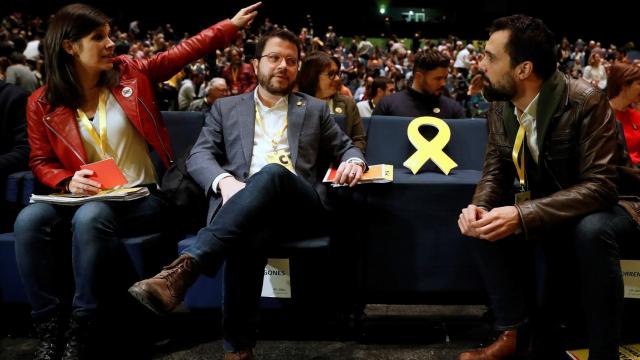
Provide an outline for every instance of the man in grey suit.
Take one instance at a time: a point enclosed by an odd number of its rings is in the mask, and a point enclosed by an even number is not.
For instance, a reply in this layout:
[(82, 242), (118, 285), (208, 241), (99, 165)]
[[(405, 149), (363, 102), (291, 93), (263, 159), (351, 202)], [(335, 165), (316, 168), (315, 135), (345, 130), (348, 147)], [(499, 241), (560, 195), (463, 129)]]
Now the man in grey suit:
[[(225, 359), (252, 359), (256, 338), (256, 317), (264, 267), (266, 263), (265, 250), (275, 241), (285, 241), (317, 234), (328, 212), (327, 189), (322, 180), (329, 162), (340, 163), (335, 182), (352, 186), (357, 183), (366, 167), (363, 156), (333, 120), (325, 102), (304, 94), (292, 92), (298, 70), (301, 45), (297, 37), (289, 31), (281, 30), (262, 37), (257, 44), (253, 65), (260, 84), (254, 92), (216, 100), (187, 162), (188, 171), (204, 189), (209, 199), (208, 226), (200, 230), (194, 245), (186, 249), (179, 258), (154, 277), (134, 284), (128, 291), (146, 306), (157, 312), (171, 311), (181, 302), (186, 292), (200, 273), (214, 276), (226, 258), (223, 316)], [(241, 264), (236, 261), (238, 253), (242, 259)]]

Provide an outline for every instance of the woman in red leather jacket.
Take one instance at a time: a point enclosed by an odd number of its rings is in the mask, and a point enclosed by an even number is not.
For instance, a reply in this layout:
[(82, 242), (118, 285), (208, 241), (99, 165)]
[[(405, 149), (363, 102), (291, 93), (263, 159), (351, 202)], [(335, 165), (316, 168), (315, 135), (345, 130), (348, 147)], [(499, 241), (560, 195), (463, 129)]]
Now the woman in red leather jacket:
[[(174, 48), (146, 60), (132, 59), (125, 55), (114, 58), (114, 44), (110, 37), (109, 19), (97, 9), (81, 4), (68, 5), (58, 11), (50, 25), (44, 40), (45, 63), (47, 71), (47, 85), (32, 93), (27, 106), (28, 137), (31, 146), (30, 165), (37, 179), (47, 186), (74, 194), (95, 194), (103, 188), (102, 184), (90, 178), (93, 172), (80, 166), (109, 158), (113, 159), (127, 181), (126, 187), (147, 186), (152, 193), (144, 198), (127, 202), (94, 201), (73, 207), (41, 203), (30, 204), (20, 213), (15, 224), (17, 262), (41, 342), (36, 353), (36, 359), (64, 359), (91, 358), (88, 337), (95, 328), (96, 310), (100, 306), (101, 292), (123, 266), (110, 262), (115, 254), (120, 236), (130, 234), (133, 229), (147, 228), (160, 225), (168, 206), (157, 189), (157, 176), (150, 158), (148, 146), (154, 149), (166, 166), (173, 160), (167, 132), (153, 97), (154, 84), (168, 79), (189, 63), (231, 42), (239, 29), (245, 27), (256, 15), (258, 3), (241, 10), (230, 20), (223, 21), (182, 42)], [(75, 286), (68, 332), (63, 336), (65, 316), (54, 265), (59, 259), (54, 255), (68, 244), (63, 235), (71, 230), (71, 255)]]

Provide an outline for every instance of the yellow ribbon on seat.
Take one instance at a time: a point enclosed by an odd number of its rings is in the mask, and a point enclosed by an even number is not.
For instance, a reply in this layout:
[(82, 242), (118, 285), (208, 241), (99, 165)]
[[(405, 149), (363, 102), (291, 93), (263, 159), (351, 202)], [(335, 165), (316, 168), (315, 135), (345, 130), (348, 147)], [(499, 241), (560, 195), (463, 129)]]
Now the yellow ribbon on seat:
[[(438, 118), (434, 117), (425, 116), (416, 118), (410, 123), (407, 130), (408, 138), (417, 151), (402, 164), (416, 174), (422, 166), (430, 159), (447, 175), (454, 168), (459, 165), (446, 154), (443, 150), (450, 140), (451, 132), (446, 122)], [(438, 132), (432, 140), (428, 140), (419, 132), (419, 128), (424, 125), (428, 125), (437, 128)]]

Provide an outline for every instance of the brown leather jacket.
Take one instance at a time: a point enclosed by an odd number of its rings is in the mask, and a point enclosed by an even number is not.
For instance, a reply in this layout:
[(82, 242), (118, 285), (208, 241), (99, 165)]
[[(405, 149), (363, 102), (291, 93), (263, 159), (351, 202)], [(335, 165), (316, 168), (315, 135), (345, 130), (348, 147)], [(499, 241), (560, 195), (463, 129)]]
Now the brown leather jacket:
[[(576, 80), (557, 72), (543, 84), (538, 100), (536, 124), (539, 155), (537, 166), (530, 161), (526, 166), (529, 189), (532, 193), (532, 199), (516, 205), (521, 216), (523, 229), (527, 235), (536, 230), (550, 227), (571, 219), (613, 206), (618, 200), (624, 200), (622, 204), (637, 222), (640, 218), (640, 171), (625, 166), (628, 162), (624, 155), (616, 133), (615, 118), (604, 93), (582, 80)], [(517, 176), (512, 159), (512, 150), (519, 125), (514, 113), (514, 106), (509, 102), (495, 102), (489, 112), (487, 120), (489, 135), (482, 178), (476, 188), (472, 203), (487, 209), (514, 204), (514, 181)]]

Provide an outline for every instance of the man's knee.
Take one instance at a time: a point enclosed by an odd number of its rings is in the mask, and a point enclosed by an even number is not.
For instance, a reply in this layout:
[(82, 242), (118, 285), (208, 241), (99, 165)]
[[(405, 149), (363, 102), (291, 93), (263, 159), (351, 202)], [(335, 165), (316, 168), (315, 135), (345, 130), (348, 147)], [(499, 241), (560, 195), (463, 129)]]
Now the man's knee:
[(268, 164), (261, 169), (259, 173), (263, 174), (266, 176), (278, 178), (287, 177), (292, 174), (290, 171), (283, 166), (278, 164), (275, 164), (271, 163), (273, 164)]
[(296, 177), (289, 170), (282, 166), (277, 164), (267, 164), (257, 173), (250, 178), (247, 184), (254, 183), (263, 185), (275, 185), (280, 184), (284, 180), (286, 180), (291, 177)]
[(579, 220), (574, 229), (574, 242), (578, 256), (586, 257), (601, 256), (618, 251), (617, 237), (619, 236), (619, 230), (616, 221), (616, 217), (610, 213), (606, 212), (598, 212), (586, 216)]

